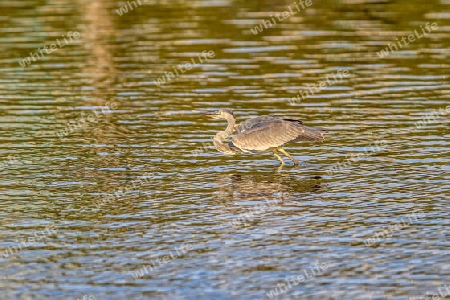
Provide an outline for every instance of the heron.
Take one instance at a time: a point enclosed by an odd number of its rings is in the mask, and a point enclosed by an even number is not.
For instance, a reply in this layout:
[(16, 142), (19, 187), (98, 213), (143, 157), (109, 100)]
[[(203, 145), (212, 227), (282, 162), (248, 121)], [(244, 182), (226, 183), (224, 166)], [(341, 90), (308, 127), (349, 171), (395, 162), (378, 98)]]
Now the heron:
[(261, 116), (249, 119), (237, 125), (233, 111), (230, 109), (220, 109), (218, 112), (205, 114), (205, 116), (215, 119), (222, 119), (227, 120), (228, 124), (226, 129), (217, 133), (214, 137), (213, 142), (216, 149), (220, 152), (229, 155), (233, 155), (241, 153), (251, 153), (272, 152), (281, 163), (282, 167), (285, 163), (279, 154), (283, 154), (293, 161), (295, 167), (300, 163), (281, 147), (290, 142), (323, 142), (324, 138), (323, 135), (327, 130), (320, 127), (311, 127), (305, 126), (301, 120), (290, 118), (284, 118), (272, 116)]

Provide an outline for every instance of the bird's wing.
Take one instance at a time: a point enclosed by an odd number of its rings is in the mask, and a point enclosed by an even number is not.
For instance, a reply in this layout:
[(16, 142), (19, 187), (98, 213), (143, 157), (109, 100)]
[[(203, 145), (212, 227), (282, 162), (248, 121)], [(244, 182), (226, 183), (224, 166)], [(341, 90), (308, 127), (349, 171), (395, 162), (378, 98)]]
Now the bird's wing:
[(263, 151), (271, 148), (278, 147), (290, 141), (295, 140), (298, 136), (297, 128), (293, 127), (289, 123), (285, 123), (281, 120), (274, 120), (269, 122), (259, 123), (252, 128), (244, 131), (234, 136), (232, 139), (233, 144), (243, 150), (254, 151)]
[(322, 133), (314, 128), (301, 125), (295, 120), (291, 121), (291, 120), (275, 119), (277, 120), (261, 123), (251, 129), (235, 135), (232, 139), (233, 144), (242, 150), (253, 151), (263, 151), (272, 148), (280, 147), (285, 144), (292, 141), (322, 141), (323, 137)]
[(279, 118), (271, 116), (259, 116), (261, 117), (257, 117), (249, 119), (241, 123), (235, 127), (235, 129), (238, 134), (247, 131), (256, 127), (258, 127), (267, 122), (278, 120)]

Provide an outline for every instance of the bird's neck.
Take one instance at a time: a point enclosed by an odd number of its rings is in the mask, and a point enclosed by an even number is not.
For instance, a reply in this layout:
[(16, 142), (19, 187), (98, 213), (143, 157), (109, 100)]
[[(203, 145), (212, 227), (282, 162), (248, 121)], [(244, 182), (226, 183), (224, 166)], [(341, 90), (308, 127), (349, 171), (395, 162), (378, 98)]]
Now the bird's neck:
[[(234, 118), (229, 118), (227, 119), (228, 123), (227, 127), (224, 131), (220, 132), (219, 132), (223, 137), (222, 141), (230, 137), (234, 130), (234, 129), (236, 122)], [(216, 135), (217, 137), (217, 134)]]
[(235, 152), (231, 150), (231, 149), (228, 144), (229, 143), (224, 143), (225, 140), (230, 137), (234, 130), (235, 123), (236, 123), (234, 118), (230, 118), (232, 119), (227, 119), (228, 123), (228, 124), (227, 128), (223, 131), (218, 132), (215, 136), (213, 141), (216, 148), (219, 151), (226, 154), (235, 154)]

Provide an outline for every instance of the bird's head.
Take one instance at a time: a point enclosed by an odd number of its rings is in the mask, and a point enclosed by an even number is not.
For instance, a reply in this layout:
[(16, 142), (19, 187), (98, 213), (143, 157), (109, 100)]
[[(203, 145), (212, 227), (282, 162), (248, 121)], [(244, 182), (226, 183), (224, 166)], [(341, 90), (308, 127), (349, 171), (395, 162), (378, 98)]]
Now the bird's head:
[(210, 114), (205, 114), (205, 116), (215, 119), (230, 119), (230, 118), (234, 119), (234, 115), (232, 110), (230, 109), (220, 109), (218, 112)]

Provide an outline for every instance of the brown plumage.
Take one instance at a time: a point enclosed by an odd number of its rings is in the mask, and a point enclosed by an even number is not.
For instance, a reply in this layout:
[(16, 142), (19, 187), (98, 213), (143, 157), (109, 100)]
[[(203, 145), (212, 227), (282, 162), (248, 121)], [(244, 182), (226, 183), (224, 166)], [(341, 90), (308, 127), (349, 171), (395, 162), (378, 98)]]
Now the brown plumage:
[[(222, 109), (216, 114), (212, 114), (206, 115), (216, 119), (226, 119), (228, 122), (227, 130), (217, 133), (214, 139), (214, 144), (219, 151), (226, 154), (235, 154), (243, 152), (257, 152), (272, 151), (277, 158), (284, 164), (284, 162), (279, 156), (277, 152), (280, 151), (291, 159), (295, 165), (299, 163), (285, 151), (280, 147), (287, 143), (292, 142), (310, 141), (311, 142), (322, 142), (324, 139), (323, 134), (327, 130), (319, 127), (315, 128), (306, 126), (300, 120), (287, 118), (281, 118), (270, 116), (263, 116), (254, 118), (247, 120), (236, 126), (233, 112), (229, 109)], [(224, 143), (233, 133), (235, 133), (230, 142)]]

